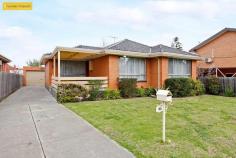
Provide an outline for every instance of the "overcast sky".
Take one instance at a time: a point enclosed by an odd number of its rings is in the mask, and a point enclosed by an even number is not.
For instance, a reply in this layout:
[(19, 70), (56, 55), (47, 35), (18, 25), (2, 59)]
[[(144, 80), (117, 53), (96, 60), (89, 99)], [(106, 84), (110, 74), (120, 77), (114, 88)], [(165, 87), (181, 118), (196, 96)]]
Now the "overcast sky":
[(28, 59), (39, 59), (43, 54), (51, 51), (57, 46), (75, 46), (79, 44), (101, 46), (104, 39), (108, 44), (112, 42), (111, 36), (117, 37), (116, 41), (126, 38), (149, 45), (164, 44), (170, 46), (173, 37), (178, 36), (183, 44), (183, 49), (188, 50), (197, 44), (225, 27), (236, 27), (236, 0), (141, 0), (89, 0), (33, 0), (33, 11), (4, 11), (0, 10), (0, 53), (11, 59), (16, 66), (23, 66)]

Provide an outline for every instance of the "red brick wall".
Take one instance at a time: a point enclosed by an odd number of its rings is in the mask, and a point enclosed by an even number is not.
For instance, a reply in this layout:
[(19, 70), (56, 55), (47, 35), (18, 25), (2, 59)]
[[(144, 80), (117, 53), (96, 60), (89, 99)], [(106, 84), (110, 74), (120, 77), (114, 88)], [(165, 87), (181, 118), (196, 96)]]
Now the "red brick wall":
[[(201, 56), (206, 57), (210, 57), (212, 56), (212, 52), (213, 50), (214, 58), (214, 65), (218, 67), (230, 68), (235, 67), (236, 67), (236, 32), (226, 32), (219, 37), (202, 47), (195, 51)], [(210, 64), (207, 64), (203, 61), (199, 61), (198, 63), (197, 61), (197, 66), (201, 68), (207, 68), (211, 66)]]
[(105, 77), (107, 76), (108, 78), (109, 72), (109, 56), (105, 56), (95, 59), (91, 60), (92, 70), (89, 71), (89, 76), (94, 77)]
[(117, 89), (119, 85), (118, 86), (119, 70), (119, 56), (109, 56), (109, 79), (108, 84), (109, 82), (108, 87), (111, 89)]
[(53, 73), (53, 60), (48, 60), (48, 61), (45, 65), (45, 86), (48, 87), (51, 85), (51, 81)]
[(194, 79), (195, 81), (197, 74), (197, 61), (192, 61), (191, 73), (192, 79)]
[(96, 77), (108, 77), (108, 87), (112, 89), (117, 89), (118, 87), (119, 68), (119, 58), (118, 56), (108, 55), (95, 59), (91, 60), (91, 64), (93, 68), (94, 69), (89, 71), (89, 76)]
[(150, 63), (149, 67), (149, 71), (147, 71), (151, 74), (149, 74), (150, 78), (150, 86), (156, 88), (158, 87), (158, 59), (156, 58), (153, 58), (149, 59)]
[(4, 72), (8, 72), (9, 74), (10, 70), (10, 66), (6, 63), (2, 63), (4, 64), (1, 66), (2, 71), (1, 69), (0, 71)]
[(168, 58), (164, 57), (161, 57), (160, 60), (160, 83), (159, 87), (162, 87), (163, 86), (165, 81), (168, 77)]

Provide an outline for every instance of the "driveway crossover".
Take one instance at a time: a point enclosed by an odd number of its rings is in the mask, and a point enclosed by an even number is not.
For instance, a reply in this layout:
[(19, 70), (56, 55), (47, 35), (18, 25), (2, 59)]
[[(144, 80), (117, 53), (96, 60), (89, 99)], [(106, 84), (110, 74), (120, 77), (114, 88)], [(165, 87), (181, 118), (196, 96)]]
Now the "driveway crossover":
[(130, 152), (123, 148), (96, 129), (84, 120), (61, 105), (60, 106), (44, 87), (24, 87), (14, 93), (0, 103), (0, 157), (3, 158), (75, 158), (132, 158), (134, 157)]

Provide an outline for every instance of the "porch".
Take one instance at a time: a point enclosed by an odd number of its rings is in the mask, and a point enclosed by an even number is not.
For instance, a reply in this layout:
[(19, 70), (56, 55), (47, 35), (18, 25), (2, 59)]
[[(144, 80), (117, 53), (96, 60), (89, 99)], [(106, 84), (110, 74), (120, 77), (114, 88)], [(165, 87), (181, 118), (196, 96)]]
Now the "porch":
[(98, 52), (92, 51), (78, 51), (78, 49), (71, 49), (69, 50), (57, 50), (51, 55), (53, 55), (52, 59), (52, 67), (53, 67), (51, 79), (51, 87), (57, 89), (58, 85), (63, 84), (78, 84), (88, 88), (94, 83), (90, 82), (91, 81), (101, 81), (101, 88), (103, 88), (104, 89), (108, 87), (108, 77), (101, 74), (93, 75), (89, 72), (93, 70), (92, 60), (100, 57), (105, 55)]

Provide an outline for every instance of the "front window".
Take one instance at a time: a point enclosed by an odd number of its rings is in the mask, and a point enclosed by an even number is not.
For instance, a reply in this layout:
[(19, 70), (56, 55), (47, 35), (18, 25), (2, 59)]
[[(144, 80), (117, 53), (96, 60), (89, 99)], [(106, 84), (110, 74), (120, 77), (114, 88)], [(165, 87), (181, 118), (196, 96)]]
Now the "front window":
[(63, 60), (62, 59), (60, 68), (61, 74), (61, 76), (64, 77), (82, 77), (86, 76), (86, 62), (84, 61), (67, 61)]
[(190, 77), (191, 75), (191, 60), (177, 59), (170, 58), (169, 61), (168, 68), (168, 72), (169, 78), (184, 77)]
[(146, 79), (146, 63), (145, 59), (139, 58), (134, 58), (120, 57), (119, 68), (119, 77), (122, 78), (136, 78), (138, 82), (139, 81), (145, 81)]

